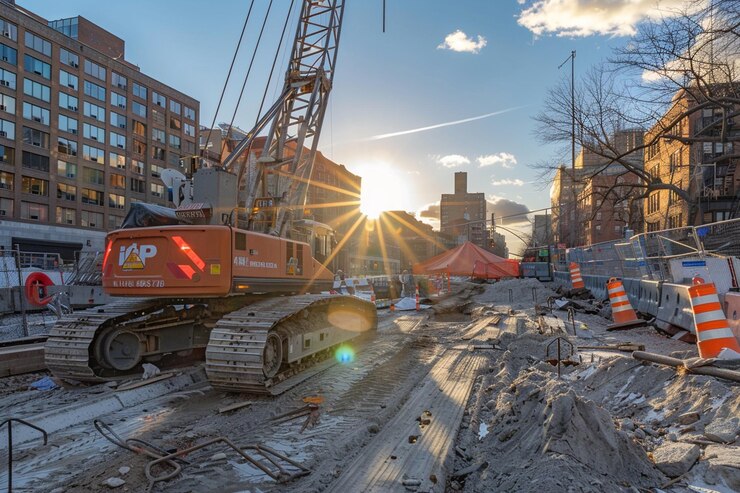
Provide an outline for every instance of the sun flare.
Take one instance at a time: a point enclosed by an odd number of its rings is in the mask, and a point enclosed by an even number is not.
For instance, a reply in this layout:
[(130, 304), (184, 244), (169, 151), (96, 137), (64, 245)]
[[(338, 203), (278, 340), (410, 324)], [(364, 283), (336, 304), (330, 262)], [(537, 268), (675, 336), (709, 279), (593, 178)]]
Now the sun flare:
[(372, 219), (378, 218), (381, 212), (392, 210), (404, 210), (408, 205), (408, 183), (404, 183), (404, 174), (395, 169), (387, 163), (381, 163), (364, 164), (356, 171), (362, 178), (362, 185), (360, 205), (360, 211)]

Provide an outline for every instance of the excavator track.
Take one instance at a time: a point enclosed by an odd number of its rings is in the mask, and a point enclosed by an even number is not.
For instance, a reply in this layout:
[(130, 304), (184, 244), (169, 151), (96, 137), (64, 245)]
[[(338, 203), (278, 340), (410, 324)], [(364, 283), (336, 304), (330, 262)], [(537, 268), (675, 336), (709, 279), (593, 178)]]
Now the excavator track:
[(63, 316), (54, 326), (51, 330), (45, 346), (45, 361), (48, 368), (56, 377), (66, 379), (90, 382), (102, 382), (110, 379), (98, 376), (90, 366), (90, 348), (99, 329), (104, 326), (109, 326), (136, 316), (141, 316), (161, 308), (162, 304), (161, 300), (136, 298), (131, 298)]
[[(206, 353), (206, 371), (212, 387), (226, 391), (271, 394), (271, 387), (299, 372), (305, 367), (305, 362), (327, 352), (337, 345), (358, 336), (362, 331), (377, 327), (377, 313), (374, 305), (355, 297), (323, 294), (315, 295), (304, 295), (265, 299), (225, 315), (212, 330)], [(339, 323), (340, 327), (332, 319), (332, 314), (344, 311), (346, 316), (337, 318), (354, 319), (349, 323)], [(311, 341), (317, 341), (312, 348)]]

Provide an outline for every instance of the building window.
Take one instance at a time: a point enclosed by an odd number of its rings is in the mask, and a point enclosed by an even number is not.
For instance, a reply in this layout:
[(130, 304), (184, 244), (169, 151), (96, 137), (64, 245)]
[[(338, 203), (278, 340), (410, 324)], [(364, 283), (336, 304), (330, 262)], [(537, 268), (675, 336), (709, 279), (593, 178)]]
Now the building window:
[(145, 143), (135, 140), (133, 142), (133, 152), (140, 155), (145, 156), (147, 152), (147, 146)]
[(124, 90), (127, 88), (127, 78), (122, 75), (115, 72), (112, 72), (112, 79), (111, 84), (114, 86)]
[(184, 131), (185, 135), (192, 137), (195, 137), (195, 127), (192, 125), (185, 123), (184, 126)]
[(50, 94), (51, 92), (50, 87), (47, 86), (26, 78), (24, 81), (24, 94), (44, 101), (48, 103), (50, 102)]
[(28, 72), (34, 73), (41, 76), (46, 79), (50, 79), (51, 73), (51, 65), (36, 58), (29, 55), (24, 55), (24, 67), (27, 73)]
[(181, 141), (180, 137), (173, 135), (169, 135), (169, 146), (179, 150), (181, 147)]
[(83, 145), (83, 158), (92, 161), (97, 162), (100, 164), (104, 164), (104, 151), (98, 148), (86, 145)]
[(49, 172), (49, 157), (36, 154), (24, 151), (22, 153), (22, 165), (26, 168), (44, 172)]
[(14, 187), (14, 174), (8, 172), (0, 171), (0, 190), (13, 191)]
[(145, 193), (145, 181), (143, 180), (138, 179), (134, 178), (130, 178), (130, 191), (138, 193)]
[(17, 42), (17, 26), (14, 24), (4, 19), (0, 18), (0, 34), (4, 37), (12, 40)]
[(84, 100), (83, 108), (83, 112), (84, 116), (96, 119), (100, 122), (105, 122), (105, 110), (104, 108), (88, 102)]
[(147, 99), (147, 88), (135, 82), (133, 84), (133, 95), (142, 99), (145, 100)]
[(0, 43), (0, 58), (1, 60), (10, 64), (17, 65), (17, 50), (2, 43)]
[(61, 92), (59, 94), (59, 107), (65, 109), (73, 111), (78, 111), (78, 98)]
[(104, 173), (102, 170), (92, 169), (94, 168), (83, 167), (83, 171), (82, 176), (83, 180), (87, 183), (98, 185), (104, 185)]
[(68, 132), (73, 134), (77, 134), (78, 128), (78, 122), (76, 119), (60, 114), (58, 118), (58, 126), (60, 131)]
[(173, 116), (170, 116), (170, 129), (179, 130), (181, 129), (181, 121)]
[(65, 177), (74, 179), (77, 175), (77, 164), (71, 163), (66, 162), (58, 159), (57, 170), (57, 174)]
[(161, 166), (154, 164), (150, 164), (150, 168), (151, 174), (152, 177), (159, 178), (161, 175), (161, 173), (165, 168)]
[(79, 57), (78, 55), (67, 50), (63, 48), (60, 48), (60, 63), (76, 68), (80, 67), (79, 66)]
[(106, 101), (106, 92), (105, 88), (89, 81), (85, 80), (84, 83), (84, 94), (104, 102)]
[(85, 123), (83, 125), (83, 136), (88, 139), (95, 140), (104, 144), (105, 140), (105, 129), (97, 126)]
[(164, 149), (156, 146), (152, 146), (152, 151), (151, 155), (153, 159), (162, 160), (163, 162), (166, 158), (166, 153)]
[(147, 114), (147, 110), (146, 106), (139, 103), (135, 101), (132, 101), (132, 112), (136, 115), (141, 117), (146, 118)]
[(195, 121), (195, 110), (186, 106), (185, 105), (184, 114), (185, 118)]
[(76, 39), (78, 38), (78, 17), (69, 18), (52, 21), (48, 22), (48, 26), (60, 32), (69, 37)]
[(116, 106), (120, 108), (126, 108), (127, 101), (125, 96), (122, 95), (115, 92), (111, 91), (111, 104), (112, 106)]
[(44, 222), (48, 222), (48, 206), (46, 205), (33, 203), (22, 201), (21, 204), (21, 219), (37, 221)]
[(158, 93), (154, 91), (152, 91), (152, 102), (156, 105), (162, 107), (166, 107), (166, 98)]
[(48, 109), (37, 106), (27, 102), (23, 102), (23, 116), (25, 119), (33, 121), (48, 126), (50, 123), (50, 112)]
[(175, 114), (180, 115), (181, 113), (181, 104), (171, 99), (170, 102), (170, 111)]
[(144, 175), (146, 167), (144, 162), (137, 160), (132, 160), (131, 163), (131, 171), (140, 175)]
[(104, 194), (100, 191), (83, 188), (81, 195), (81, 201), (83, 204), (103, 206), (104, 204)]
[(123, 149), (127, 148), (126, 147), (126, 138), (124, 135), (113, 132), (109, 132), (109, 145)]
[(121, 155), (116, 153), (111, 152), (109, 155), (109, 166), (115, 168), (125, 170), (126, 168), (126, 159), (125, 155)]
[(13, 164), (15, 163), (15, 149), (13, 148), (2, 145), (0, 145), (0, 162), (8, 163)]
[(110, 111), (110, 123), (112, 126), (124, 129), (126, 128), (126, 116)]
[[(0, 137), (2, 137), (11, 140), (15, 140), (15, 123), (13, 122), (2, 119), (0, 119)], [(47, 141), (47, 148), (48, 146), (48, 139)]]
[(108, 228), (111, 230), (120, 229), (121, 226), (123, 221), (123, 216), (109, 215), (108, 218)]
[(14, 202), (12, 199), (0, 198), (0, 216), (8, 217), (12, 217), (14, 212)]
[(157, 142), (159, 142), (163, 144), (166, 142), (165, 137), (165, 133), (164, 131), (159, 129), (153, 128), (152, 131), (152, 139)]
[(25, 31), (25, 46), (45, 55), (51, 58), (51, 43), (45, 39), (38, 36), (34, 34), (29, 31)]
[(168, 156), (168, 164), (173, 167), (176, 167), (181, 165), (181, 157), (177, 154), (173, 152), (170, 152)]
[(103, 229), (103, 220), (104, 214), (100, 213), (82, 210), (80, 214), (81, 218), (81, 226), (86, 227)]
[(77, 142), (63, 137), (58, 137), (58, 152), (61, 154), (65, 154), (69, 156), (77, 156)]
[(75, 209), (66, 208), (62, 207), (56, 207), (56, 224), (72, 225), (76, 225), (76, 213)]
[(193, 155), (195, 154), (195, 143), (192, 141), (185, 140), (183, 146), (183, 150), (184, 150), (186, 154)]
[(15, 105), (16, 101), (15, 98), (4, 94), (0, 94), (0, 111), (3, 111), (12, 115), (15, 115)]
[(108, 204), (109, 208), (118, 209), (125, 209), (125, 196), (109, 193), (108, 196), (109, 199)]
[(163, 197), (164, 195), (164, 186), (159, 184), (154, 183), (150, 183), (150, 187), (151, 195), (157, 197)]
[[(681, 202), (681, 198), (677, 192), (672, 190), (669, 193), (669, 205), (673, 205)], [(680, 189), (682, 189), (682, 180), (675, 185)]]
[(48, 196), (48, 181), (38, 178), (23, 176), (22, 179), (22, 192), (28, 194), (43, 196)]
[(165, 126), (165, 116), (164, 112), (153, 108), (152, 113), (152, 119), (154, 123), (160, 126)]
[(103, 81), (106, 81), (106, 69), (103, 67), (89, 60), (84, 60), (84, 71), (85, 73)]
[(133, 132), (135, 134), (144, 137), (146, 137), (146, 126), (144, 123), (134, 120), (132, 120)]
[(23, 142), (26, 144), (47, 149), (49, 149), (49, 133), (43, 132), (39, 130), (23, 126)]
[(78, 85), (79, 81), (78, 77), (65, 71), (60, 69), (60, 85), (65, 86), (74, 90), (78, 90)]
[(16, 74), (10, 71), (4, 69), (0, 69), (0, 86), (6, 87), (15, 90), (16, 88), (16, 84), (17, 78)]
[(111, 187), (125, 189), (126, 182), (125, 177), (126, 176), (115, 174), (111, 174), (109, 178), (110, 184)]
[(61, 200), (72, 201), (76, 201), (76, 186), (71, 185), (63, 183), (57, 183), (57, 198)]

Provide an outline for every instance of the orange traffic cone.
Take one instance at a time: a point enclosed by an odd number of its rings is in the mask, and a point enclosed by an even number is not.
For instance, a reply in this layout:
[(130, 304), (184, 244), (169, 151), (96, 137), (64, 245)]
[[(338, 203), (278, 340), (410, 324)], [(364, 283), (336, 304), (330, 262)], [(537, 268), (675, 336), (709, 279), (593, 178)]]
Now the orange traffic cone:
[(614, 323), (607, 326), (607, 330), (615, 330), (631, 328), (645, 325), (645, 321), (637, 317), (636, 313), (632, 307), (622, 283), (619, 279), (612, 277), (607, 284), (607, 288), (609, 296)]
[(420, 306), (419, 287), (417, 283), (416, 287), (415, 296), (415, 300), (416, 302), (415, 307), (416, 311), (419, 311), (420, 310)]
[(695, 325), (698, 350), (701, 358), (716, 358), (724, 348), (736, 352), (740, 358), (740, 344), (733, 334), (719, 301), (714, 283), (705, 283), (699, 278), (693, 278), (694, 285), (689, 288), (689, 292)]
[(585, 288), (585, 284), (581, 276), (579, 264), (572, 262), (570, 264), (570, 272), (572, 284), (573, 289), (581, 289)]
[(373, 303), (377, 302), (376, 301), (376, 296), (374, 291), (374, 287), (372, 283), (370, 284), (371, 292), (370, 301)]
[(390, 312), (394, 312), (395, 310), (395, 305), (392, 303), (391, 303), (389, 308)]

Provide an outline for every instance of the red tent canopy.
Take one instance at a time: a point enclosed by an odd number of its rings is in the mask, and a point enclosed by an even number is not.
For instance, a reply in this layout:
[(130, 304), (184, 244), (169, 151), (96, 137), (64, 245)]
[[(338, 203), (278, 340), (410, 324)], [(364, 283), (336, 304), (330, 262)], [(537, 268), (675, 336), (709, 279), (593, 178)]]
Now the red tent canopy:
[(444, 273), (452, 275), (459, 275), (481, 277), (491, 279), (495, 279), (503, 277), (517, 277), (519, 273), (519, 262), (515, 260), (504, 259), (481, 248), (470, 242), (466, 242), (456, 248), (449, 250), (426, 261), (413, 265), (413, 274), (439, 274)]

